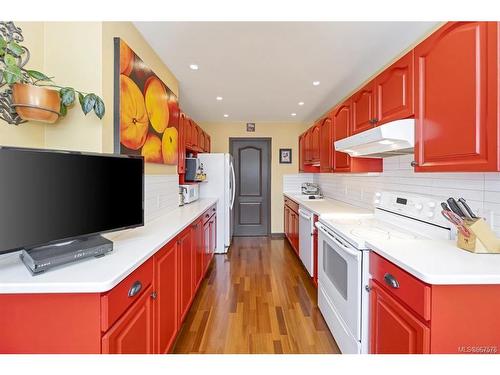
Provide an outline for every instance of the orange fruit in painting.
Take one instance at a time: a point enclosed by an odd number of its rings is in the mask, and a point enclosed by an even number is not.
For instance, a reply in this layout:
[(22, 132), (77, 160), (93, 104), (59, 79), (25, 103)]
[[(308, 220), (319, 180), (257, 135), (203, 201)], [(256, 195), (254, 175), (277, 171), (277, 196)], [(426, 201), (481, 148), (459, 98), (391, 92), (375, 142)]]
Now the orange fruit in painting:
[(168, 96), (166, 88), (162, 82), (155, 76), (149, 77), (144, 86), (145, 100), (146, 107), (151, 124), (155, 131), (162, 134), (169, 124), (169, 117), (170, 113), (168, 103)]
[(131, 72), (133, 68), (134, 64), (134, 53), (126, 43), (122, 40), (120, 40), (120, 73), (128, 76)]
[(144, 162), (158, 163), (163, 163), (162, 152), (162, 142), (160, 138), (156, 135), (152, 133), (149, 133), (143, 146), (140, 154), (144, 157)]
[(133, 150), (138, 150), (145, 142), (148, 130), (148, 126), (149, 122), (143, 96), (141, 91), (135, 83), (128, 77), (124, 75), (120, 75), (120, 142), (126, 147)]
[(163, 163), (171, 165), (176, 165), (178, 161), (178, 133), (176, 128), (172, 127), (168, 127), (163, 134), (162, 141), (162, 145)]

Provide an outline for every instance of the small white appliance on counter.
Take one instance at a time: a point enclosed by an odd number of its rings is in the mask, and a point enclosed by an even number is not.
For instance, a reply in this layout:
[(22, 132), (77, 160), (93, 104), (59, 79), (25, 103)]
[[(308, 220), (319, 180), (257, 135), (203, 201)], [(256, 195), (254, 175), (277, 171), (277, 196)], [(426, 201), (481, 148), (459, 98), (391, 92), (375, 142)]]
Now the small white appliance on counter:
[(233, 225), (234, 215), (233, 211), (235, 196), (235, 176), (233, 164), (233, 159), (230, 154), (218, 153), (203, 153), (198, 155), (198, 159), (203, 164), (206, 175), (206, 181), (200, 184), (200, 198), (218, 198), (217, 207), (217, 224), (216, 253), (226, 253), (231, 243), (233, 232)]
[(314, 225), (314, 214), (301, 206), (298, 211), (299, 211), (299, 255), (301, 260), (310, 276), (313, 277), (314, 275), (313, 263), (314, 261), (313, 253), (314, 249), (314, 237), (313, 237), (315, 228)]
[(199, 199), (199, 184), (195, 183), (196, 184), (187, 184), (179, 185), (180, 192), (182, 193), (183, 199), (183, 204), (187, 204), (195, 201)]
[(377, 239), (449, 239), (454, 235), (451, 225), (441, 214), (440, 199), (433, 197), (394, 192), (380, 192), (375, 194), (375, 208), (374, 213), (344, 216), (340, 214), (321, 215), (316, 225), (318, 229), (318, 305), (342, 353), (347, 354), (369, 353), (369, 280), (369, 250), (367, 242)]

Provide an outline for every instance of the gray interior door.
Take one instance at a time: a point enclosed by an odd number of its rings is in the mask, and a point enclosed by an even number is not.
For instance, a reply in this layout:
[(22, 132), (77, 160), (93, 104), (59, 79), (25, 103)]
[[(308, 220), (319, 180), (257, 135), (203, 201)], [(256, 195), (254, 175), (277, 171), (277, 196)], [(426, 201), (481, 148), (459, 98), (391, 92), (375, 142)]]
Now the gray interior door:
[(271, 140), (267, 138), (230, 138), (230, 152), (233, 156), (236, 181), (236, 189), (234, 209), (234, 236), (265, 236), (270, 234), (270, 210), (271, 156), (270, 152), (271, 146)]

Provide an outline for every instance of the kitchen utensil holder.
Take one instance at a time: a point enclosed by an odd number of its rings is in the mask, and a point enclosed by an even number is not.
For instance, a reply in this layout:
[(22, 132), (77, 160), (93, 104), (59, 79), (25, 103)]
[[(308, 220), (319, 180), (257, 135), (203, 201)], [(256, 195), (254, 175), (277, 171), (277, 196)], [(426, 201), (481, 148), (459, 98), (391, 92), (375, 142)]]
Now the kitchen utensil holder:
[(464, 226), (471, 232), (469, 237), (464, 236), (461, 232), (458, 233), (457, 242), (457, 246), (462, 249), (470, 252), (479, 254), (494, 253), (500, 253), (500, 240), (496, 236), (484, 219), (481, 218), (477, 219), (464, 219)]

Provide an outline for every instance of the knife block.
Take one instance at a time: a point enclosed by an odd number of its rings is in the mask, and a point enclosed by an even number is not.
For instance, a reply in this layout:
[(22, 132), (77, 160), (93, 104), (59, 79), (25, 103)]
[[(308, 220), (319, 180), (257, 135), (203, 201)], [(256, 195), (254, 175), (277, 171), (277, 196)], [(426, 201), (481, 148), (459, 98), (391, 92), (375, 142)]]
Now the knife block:
[(471, 233), (469, 237), (465, 237), (460, 231), (458, 233), (457, 246), (462, 249), (474, 253), (482, 254), (489, 253), (500, 253), (500, 240), (496, 236), (484, 219), (480, 218), (475, 220), (467, 219), (464, 220), (464, 225)]

